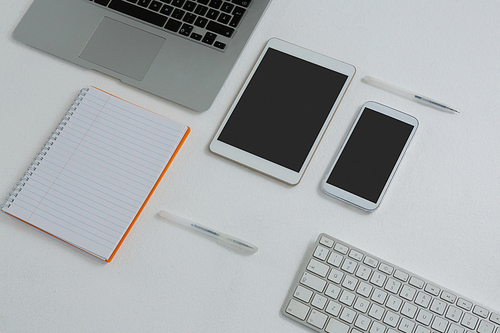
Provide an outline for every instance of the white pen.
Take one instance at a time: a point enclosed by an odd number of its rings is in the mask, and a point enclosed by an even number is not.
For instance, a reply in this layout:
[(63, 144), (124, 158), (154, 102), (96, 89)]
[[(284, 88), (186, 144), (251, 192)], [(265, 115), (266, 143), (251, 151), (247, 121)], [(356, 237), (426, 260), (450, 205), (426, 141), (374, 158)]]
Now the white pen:
[(374, 78), (366, 75), (363, 79), (364, 82), (373, 86), (387, 91), (398, 95), (402, 97), (414, 100), (437, 108), (443, 110), (451, 111), (452, 112), (458, 113), (460, 112), (442, 103), (438, 102), (434, 100), (398, 87), (393, 85)]
[(241, 252), (254, 253), (259, 249), (255, 246), (249, 243), (239, 239), (217, 231), (212, 229), (193, 222), (189, 220), (163, 210), (162, 209), (159, 213), (160, 216), (178, 224), (191, 228), (216, 239), (217, 239), (218, 243), (233, 250), (237, 250)]

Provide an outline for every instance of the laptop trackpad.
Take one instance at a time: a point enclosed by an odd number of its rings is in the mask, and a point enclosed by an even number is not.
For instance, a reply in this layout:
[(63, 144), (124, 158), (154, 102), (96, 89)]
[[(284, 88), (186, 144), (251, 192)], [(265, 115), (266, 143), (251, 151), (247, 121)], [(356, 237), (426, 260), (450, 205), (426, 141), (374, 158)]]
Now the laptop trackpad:
[(80, 58), (137, 80), (142, 80), (163, 45), (165, 39), (150, 33), (106, 17), (105, 16), (80, 54)]

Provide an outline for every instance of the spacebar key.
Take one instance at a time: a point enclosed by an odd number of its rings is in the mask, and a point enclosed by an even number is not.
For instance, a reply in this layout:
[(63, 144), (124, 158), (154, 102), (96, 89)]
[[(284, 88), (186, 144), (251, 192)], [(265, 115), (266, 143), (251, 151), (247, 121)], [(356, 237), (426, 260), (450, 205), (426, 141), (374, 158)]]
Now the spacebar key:
[(154, 12), (150, 11), (126, 2), (121, 0), (113, 0), (108, 7), (124, 14), (129, 15), (136, 18), (158, 26), (162, 26), (167, 22), (167, 18)]

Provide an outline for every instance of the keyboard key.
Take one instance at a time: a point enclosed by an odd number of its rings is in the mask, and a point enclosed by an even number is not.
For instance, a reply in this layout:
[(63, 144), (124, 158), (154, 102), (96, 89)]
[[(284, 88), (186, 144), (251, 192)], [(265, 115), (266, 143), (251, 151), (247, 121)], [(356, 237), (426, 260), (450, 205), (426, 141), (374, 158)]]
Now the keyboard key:
[(391, 275), (393, 271), (393, 267), (390, 266), (384, 263), (381, 263), (379, 267), (379, 271), (380, 270), (385, 273), (389, 275)]
[(492, 313), (490, 317), (490, 320), (495, 323), (499, 325), (500, 325), (500, 314), (494, 313)]
[(472, 303), (461, 298), (459, 298), (457, 302), (457, 305), (463, 309), (470, 311), (472, 308)]
[(492, 333), (494, 328), (494, 326), (492, 323), (488, 322), (485, 320), (481, 320), (477, 330), (478, 333)]
[(443, 291), (441, 294), (441, 299), (442, 299), (450, 303), (454, 303), (456, 299), (456, 296), (447, 291)]
[(369, 297), (369, 294), (372, 292), (370, 291), (374, 288), (372, 286), (366, 283), (362, 282), (361, 282), (357, 290), (357, 293), (365, 297)]
[(203, 17), (198, 17), (195, 22), (194, 25), (199, 27), (204, 28), (208, 22), (208, 19), (207, 19)]
[(174, 8), (174, 7), (167, 5), (162, 5), (164, 6), (160, 9), (160, 13), (168, 16), (173, 12)]
[(140, 0), (136, 3), (139, 5), (144, 7), (148, 7), (151, 1), (152, 0)]
[(295, 297), (307, 303), (309, 302), (312, 296), (313, 292), (301, 286), (297, 286), (297, 287), (294, 293), (294, 297)]
[(371, 283), (379, 287), (382, 287), (386, 279), (386, 276), (378, 272), (375, 272), (370, 280)]
[(173, 0), (172, 3), (173, 6), (181, 8), (183, 5), (185, 1), (186, 0)]
[(342, 312), (340, 318), (342, 320), (350, 324), (352, 324), (353, 323), (356, 316), (356, 312), (346, 307), (342, 310)]
[(328, 260), (328, 263), (336, 267), (340, 267), (341, 262), (342, 264), (343, 257), (340, 255), (332, 252)]
[(222, 9), (220, 10), (226, 13), (232, 13), (230, 12), (234, 9), (234, 5), (227, 2), (225, 2), (220, 9)]
[(435, 318), (431, 326), (431, 328), (441, 333), (444, 333), (448, 325), (448, 321), (440, 317), (435, 317)]
[(324, 294), (333, 299), (337, 299), (341, 291), (341, 288), (333, 284), (329, 284)]
[(403, 318), (399, 326), (399, 330), (402, 332), (406, 333), (410, 333), (412, 332), (415, 325), (413, 322), (405, 318)]
[(342, 293), (340, 298), (339, 299), (340, 302), (348, 306), (350, 306), (353, 304), (355, 297), (356, 296), (352, 293), (346, 290), (345, 289)]
[(332, 301), (330, 301), (327, 306), (325, 311), (330, 314), (334, 316), (338, 316), (340, 312), (341, 307), (342, 309), (341, 305), (336, 302)]
[(425, 291), (435, 296), (437, 296), (439, 294), (440, 290), (439, 288), (433, 285), (429, 284), (427, 284), (425, 288)]
[(121, 0), (113, 0), (108, 7), (124, 14), (132, 16), (136, 18), (158, 26), (163, 26), (168, 19), (162, 15), (126, 2)]
[(430, 310), (440, 315), (443, 315), (446, 308), (446, 303), (438, 299), (434, 299), (431, 305)]
[(378, 320), (382, 320), (381, 319), (384, 313), (384, 308), (381, 307), (375, 304), (373, 304), (370, 309), (369, 313), (367, 314), (373, 318)]
[(411, 277), (409, 283), (410, 284), (413, 286), (418, 287), (416, 288), (422, 289), (424, 286), (424, 282), (421, 280), (415, 277)]
[(331, 318), (326, 328), (325, 329), (326, 332), (331, 333), (347, 333), (349, 329), (349, 326), (335, 319)]
[(307, 321), (310, 324), (320, 329), (322, 329), (328, 317), (324, 314), (315, 310), (313, 310), (310, 315)]
[(307, 306), (293, 299), (292, 299), (286, 309), (286, 312), (302, 320), (304, 320), (308, 313), (310, 308)]
[(329, 280), (338, 284), (340, 284), (341, 280), (344, 275), (345, 274), (335, 269), (332, 269), (328, 277), (328, 281)]
[(328, 249), (322, 246), (317, 246), (313, 256), (323, 261), (327, 258), (328, 254)]
[(322, 292), (326, 284), (327, 283), (323, 280), (311, 274), (306, 272), (307, 273), (304, 273), (300, 281), (303, 284), (319, 292)]
[(214, 21), (210, 21), (206, 27), (206, 29), (220, 35), (230, 38), (235, 30), (232, 28), (221, 24)]
[(376, 268), (378, 264), (378, 261), (368, 256), (366, 256), (364, 262), (366, 264), (374, 268)]
[(474, 330), (479, 320), (478, 318), (468, 313), (466, 313), (463, 318), (461, 322), (465, 327), (471, 329), (469, 330)]
[(325, 277), (328, 272), (329, 268), (330, 267), (314, 259), (311, 259), (307, 267), (307, 270), (316, 274), (320, 276)]
[(405, 273), (400, 270), (396, 270), (394, 274), (394, 277), (404, 282), (406, 282), (409, 276), (409, 275)]
[(195, 2), (191, 1), (187, 1), (182, 8), (187, 11), (191, 12), (194, 11), (194, 10), (197, 5)]
[(230, 21), (232, 17), (232, 16), (229, 15), (224, 13), (221, 13), (218, 18), (217, 21), (223, 24), (228, 24)]
[(370, 304), (370, 302), (360, 297), (358, 297), (354, 305), (354, 308), (359, 311), (363, 313), (366, 313)]
[(208, 10), (208, 7), (202, 5), (198, 5), (195, 10), (195, 14), (202, 15), (202, 16), (205, 15)]
[(342, 266), (342, 270), (343, 270), (351, 274), (353, 274), (357, 266), (357, 263), (354, 261), (348, 258), (344, 261), (344, 262)]
[(416, 321), (427, 326), (429, 325), (433, 317), (434, 316), (430, 313), (424, 310), (420, 310), (417, 316)]
[(363, 257), (363, 254), (357, 251), (353, 250), (352, 249), (349, 253), (349, 257), (350, 257), (358, 261), (361, 261)]
[(337, 243), (334, 248), (334, 250), (342, 254), (347, 254), (348, 251), (348, 247), (345, 246), (339, 243)]
[(416, 293), (416, 289), (406, 285), (402, 289), (400, 296), (407, 300), (412, 301)]
[(420, 306), (424, 308), (427, 308), (431, 300), (431, 296), (423, 292), (418, 292), (417, 296), (415, 300), (415, 303)]
[(240, 6), (247, 7), (249, 6), (250, 2), (250, 0), (233, 0), (232, 2)]
[(403, 302), (402, 300), (394, 296), (390, 296), (387, 302), (387, 307), (395, 311), (399, 311)]
[(329, 248), (333, 247), (334, 241), (328, 238), (323, 236), (323, 238), (322, 236), (319, 242), (323, 245), (328, 247)]
[(214, 33), (207, 32), (202, 40), (202, 42), (207, 44), (212, 45), (214, 42), (217, 36), (218, 35), (212, 34)]
[(318, 294), (317, 293), (314, 297), (313, 302), (312, 300), (311, 305), (319, 309), (323, 309), (325, 307), (327, 300), (327, 298)]
[(163, 4), (158, 1), (152, 1), (149, 7), (148, 8), (155, 11), (159, 11), (161, 9), (162, 5)]
[(484, 318), (487, 318), (489, 311), (481, 307), (477, 306), (475, 306), (473, 310), (473, 313), (480, 316)]
[(203, 36), (199, 34), (195, 33), (192, 33), (190, 37), (195, 40), (200, 41), (201, 41)]
[(180, 28), (182, 26), (182, 22), (173, 19), (169, 19), (166, 25), (165, 26), (166, 29), (175, 32), (177, 32)]
[(388, 311), (385, 316), (383, 322), (388, 325), (395, 328), (400, 318), (400, 316), (394, 312)]
[(357, 270), (356, 272), (356, 276), (366, 281), (367, 281), (372, 271), (372, 270), (365, 266), (364, 265), (360, 265)]
[(458, 322), (463, 312), (463, 311), (453, 306), (449, 306), (447, 311), (445, 317), (455, 322)]
[(355, 326), (364, 331), (366, 331), (368, 328), (371, 321), (370, 319), (362, 315), (359, 315), (357, 319), (356, 318)]
[(398, 281), (391, 278), (390, 277), (384, 289), (392, 293), (396, 294), (398, 293), (400, 288), (401, 288), (401, 282)]
[(197, 16), (191, 13), (187, 13), (187, 15), (186, 13), (183, 19), (183, 21), (189, 24), (193, 24), (194, 23), (196, 18), (197, 18)]
[(189, 36), (191, 33), (194, 27), (192, 25), (184, 24), (183, 24), (179, 31), (180, 34), (182, 35)]
[(209, 2), (209, 6), (216, 9), (219, 9), (222, 4), (222, 0), (212, 0)]

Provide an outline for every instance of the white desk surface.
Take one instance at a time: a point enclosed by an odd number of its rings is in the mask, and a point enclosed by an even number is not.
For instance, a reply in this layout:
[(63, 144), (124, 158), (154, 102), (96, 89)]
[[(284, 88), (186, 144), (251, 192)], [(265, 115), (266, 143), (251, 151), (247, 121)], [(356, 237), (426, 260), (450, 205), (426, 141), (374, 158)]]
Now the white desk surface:
[[(6, 197), (82, 87), (91, 84), (192, 127), (192, 133), (113, 261), (107, 265), (90, 258), (0, 212), (0, 332), (307, 332), (307, 329), (280, 315), (280, 308), (302, 261), (319, 233), (324, 231), (500, 312), (500, 19), (500, 4), (494, 0), (351, 1), (311, 0), (274, 0), (210, 110), (199, 114), (121, 83), (105, 75), (85, 70), (13, 41), (11, 33), (32, 1), (4, 1), (0, 15), (0, 69), (1, 77), (0, 120), (0, 196)], [(210, 153), (207, 146), (267, 40), (274, 36), (355, 65), (357, 72), (300, 184), (293, 188)], [(416, 116), (421, 124), (379, 209), (370, 215), (324, 195), (318, 186), (362, 103), (374, 100)], [(260, 250), (252, 256), (236, 255), (207, 238), (157, 217), (162, 208), (254, 243)], [(367, 74), (449, 104), (462, 112), (457, 115), (438, 111), (366, 85), (360, 81)]]

